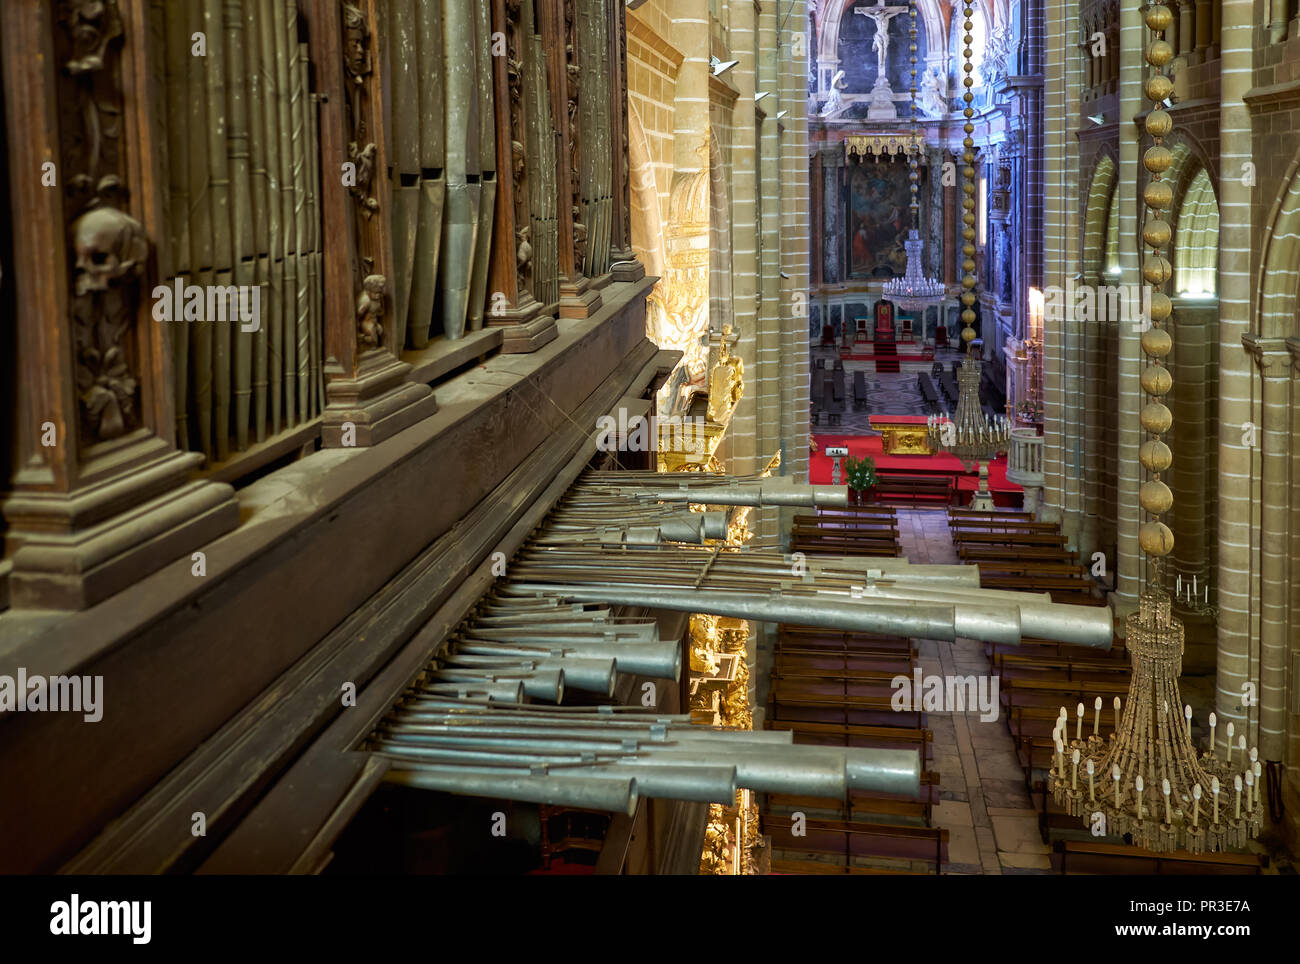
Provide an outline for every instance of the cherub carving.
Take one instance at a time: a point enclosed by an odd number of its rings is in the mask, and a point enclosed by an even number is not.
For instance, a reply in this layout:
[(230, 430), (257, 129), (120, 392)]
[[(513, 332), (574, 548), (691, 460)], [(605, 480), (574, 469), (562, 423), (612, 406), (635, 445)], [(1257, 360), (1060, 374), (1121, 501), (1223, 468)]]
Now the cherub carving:
[(383, 327), (381, 321), (384, 313), (387, 282), (383, 275), (372, 274), (365, 277), (362, 284), (363, 291), (359, 298), (357, 306), (357, 337), (359, 345), (365, 348), (379, 348), (383, 334)]

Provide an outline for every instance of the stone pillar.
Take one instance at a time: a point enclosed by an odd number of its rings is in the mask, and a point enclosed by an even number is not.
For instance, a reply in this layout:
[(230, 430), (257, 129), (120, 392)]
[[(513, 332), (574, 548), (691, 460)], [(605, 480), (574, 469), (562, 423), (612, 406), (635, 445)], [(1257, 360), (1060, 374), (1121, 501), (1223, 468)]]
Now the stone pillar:
[(1243, 343), (1259, 370), (1262, 421), (1256, 436), (1260, 446), (1259, 567), (1260, 598), (1258, 744), (1261, 757), (1267, 761), (1281, 761), (1283, 754), (1283, 741), (1286, 728), (1286, 681), (1288, 649), (1287, 614), (1289, 593), (1290, 505), (1292, 494), (1290, 475), (1291, 357), (1283, 338), (1262, 338), (1250, 333), (1243, 336)]
[(844, 151), (842, 145), (833, 145), (821, 149), (820, 154), (823, 183), (823, 245), (822, 258), (823, 282), (830, 284), (840, 283), (845, 278), (845, 270), (842, 262), (845, 249), (843, 233), (845, 229), (843, 210), (844, 204), (843, 188), (844, 166)]
[[(1119, 385), (1117, 446), (1118, 482), (1116, 589), (1114, 600), (1118, 625), (1124, 627), (1123, 616), (1136, 607), (1143, 574), (1138, 535), (1141, 514), (1138, 498), (1142, 469), (1137, 453), (1144, 436), (1137, 416), (1146, 400), (1140, 384), (1140, 373), (1143, 366), (1139, 324), (1118, 321), (1118, 356), (1115, 360)], [(1142, 130), (1130, 120), (1147, 107), (1142, 84), (1147, 71), (1144, 59), (1146, 30), (1139, 7), (1128, 3), (1120, 11), (1120, 159), (1116, 190), (1118, 199), (1120, 282), (1139, 292), (1146, 283), (1142, 275), (1138, 249), (1138, 199), (1147, 175), (1141, 163)]]
[(1248, 331), (1256, 288), (1251, 269), (1252, 188), (1242, 183), (1243, 164), (1254, 161), (1251, 115), (1243, 97), (1251, 85), (1253, 62), (1254, 7), (1250, 0), (1224, 0), (1221, 68), (1220, 153), (1222, 176), (1219, 182), (1220, 227), (1218, 355), (1219, 359), (1218, 440), (1219, 499), (1218, 504), (1218, 636), (1216, 704), (1220, 735), (1231, 720), (1240, 734), (1246, 730), (1241, 698), (1242, 684), (1252, 679), (1250, 671), (1251, 633), (1252, 453), (1243, 443), (1242, 426), (1253, 419), (1250, 365), (1241, 339)]

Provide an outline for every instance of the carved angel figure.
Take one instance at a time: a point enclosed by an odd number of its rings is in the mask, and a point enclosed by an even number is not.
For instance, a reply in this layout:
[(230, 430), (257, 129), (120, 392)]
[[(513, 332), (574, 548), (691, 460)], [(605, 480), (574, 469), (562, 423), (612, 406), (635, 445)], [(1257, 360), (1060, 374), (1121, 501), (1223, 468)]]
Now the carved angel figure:
[(383, 275), (372, 274), (365, 277), (362, 284), (363, 291), (359, 298), (357, 308), (357, 337), (359, 345), (365, 348), (378, 348), (383, 335), (382, 317), (384, 313), (387, 282)]
[(123, 34), (123, 22), (115, 0), (59, 0), (59, 18), (71, 36), (73, 44), (73, 56), (64, 66), (72, 76), (101, 69), (104, 64), (105, 52), (109, 43)]

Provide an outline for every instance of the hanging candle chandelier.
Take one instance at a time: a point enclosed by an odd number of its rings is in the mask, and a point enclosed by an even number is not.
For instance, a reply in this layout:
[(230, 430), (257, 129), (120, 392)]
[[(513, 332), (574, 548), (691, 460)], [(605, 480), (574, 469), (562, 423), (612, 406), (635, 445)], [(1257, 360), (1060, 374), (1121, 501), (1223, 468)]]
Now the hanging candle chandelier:
[(995, 507), (988, 486), (987, 462), (1008, 446), (1011, 428), (1010, 422), (1003, 416), (991, 417), (984, 414), (979, 395), (983, 366), (973, 347), (977, 279), (975, 275), (975, 168), (972, 78), (973, 7), (968, 3), (964, 7), (964, 46), (963, 55), (965, 118), (963, 148), (963, 248), (962, 339), (966, 346), (966, 357), (957, 376), (959, 388), (955, 420), (942, 416), (930, 416), (927, 426), (927, 437), (931, 451), (945, 451), (961, 460), (968, 470), (973, 465), (979, 468), (979, 487), (971, 503), (971, 509), (990, 511)]
[[(908, 145), (911, 226), (908, 239), (904, 243), (907, 259), (906, 271), (903, 277), (891, 279), (884, 286), (884, 296), (903, 311), (920, 311), (943, 300), (946, 294), (946, 286), (940, 281), (925, 275), (922, 264), (924, 245), (919, 232), (919, 157), (922, 143), (917, 125), (915, 136)], [(917, 122), (916, 82), (917, 68), (917, 11), (916, 0), (909, 0), (910, 28), (910, 87), (913, 121)]]
[(1067, 710), (1063, 707), (1054, 732), (1055, 755), (1049, 778), (1054, 799), (1072, 815), (1079, 816), (1096, 834), (1129, 835), (1136, 845), (1158, 852), (1182, 850), (1197, 853), (1241, 846), (1260, 833), (1262, 808), (1261, 767), (1256, 749), (1247, 750), (1244, 735), (1234, 748), (1232, 723), (1227, 726), (1226, 754), (1215, 752), (1216, 715), (1209, 714), (1209, 752), (1200, 754), (1191, 739), (1192, 709), (1182, 704), (1178, 685), (1184, 644), (1184, 627), (1171, 614), (1171, 600), (1162, 585), (1163, 561), (1173, 548), (1173, 535), (1160, 517), (1173, 506), (1172, 492), (1160, 476), (1172, 465), (1172, 452), (1161, 436), (1171, 428), (1172, 416), (1164, 401), (1173, 383), (1164, 361), (1173, 348), (1168, 327), (1173, 305), (1162, 289), (1172, 272), (1164, 251), (1172, 232), (1163, 212), (1172, 202), (1172, 188), (1162, 177), (1172, 164), (1172, 153), (1162, 144), (1172, 131), (1172, 117), (1162, 106), (1174, 87), (1164, 71), (1174, 52), (1163, 36), (1173, 19), (1169, 7), (1155, 2), (1142, 13), (1153, 37), (1144, 54), (1152, 69), (1144, 82), (1145, 94), (1154, 104), (1144, 121), (1153, 142), (1142, 159), (1150, 175), (1143, 194), (1148, 212), (1141, 237), (1150, 250), (1143, 261), (1143, 279), (1154, 288), (1150, 304), (1151, 326), (1141, 334), (1141, 347), (1149, 361), (1140, 378), (1149, 400), (1139, 417), (1147, 438), (1139, 449), (1139, 459), (1150, 475), (1139, 491), (1140, 506), (1151, 518), (1139, 527), (1139, 545), (1147, 557), (1146, 583), (1136, 612), (1126, 617), (1127, 639), (1133, 669), (1125, 706), (1114, 700), (1116, 731), (1105, 739), (1099, 734), (1101, 698), (1095, 700), (1091, 735), (1083, 736), (1084, 704), (1078, 704), (1072, 739)]

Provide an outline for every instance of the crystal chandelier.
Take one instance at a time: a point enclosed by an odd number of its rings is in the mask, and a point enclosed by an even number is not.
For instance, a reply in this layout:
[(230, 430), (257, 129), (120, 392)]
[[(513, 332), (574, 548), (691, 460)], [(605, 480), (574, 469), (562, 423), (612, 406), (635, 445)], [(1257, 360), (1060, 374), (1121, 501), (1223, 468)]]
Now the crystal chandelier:
[(972, 8), (968, 3), (965, 8), (964, 95), (965, 102), (963, 192), (963, 251), (962, 338), (967, 347), (966, 357), (958, 374), (959, 394), (955, 421), (944, 416), (930, 416), (927, 422), (927, 438), (932, 451), (945, 451), (961, 460), (965, 467), (978, 466), (979, 486), (970, 508), (989, 512), (995, 507), (988, 486), (987, 462), (1007, 447), (1012, 427), (1004, 416), (991, 417), (984, 414), (979, 396), (982, 373), (981, 361), (972, 349), (977, 279), (975, 275), (975, 184), (972, 91)]
[[(918, 169), (921, 141), (917, 124), (916, 135), (908, 145), (909, 178), (911, 225), (908, 238), (904, 243), (907, 259), (906, 271), (904, 277), (892, 279), (884, 284), (884, 297), (904, 311), (920, 311), (943, 300), (946, 294), (946, 287), (941, 281), (925, 276), (922, 265), (924, 245), (919, 232), (919, 173)], [(910, 28), (910, 87), (913, 121), (917, 119), (916, 87), (917, 17), (916, 0), (909, 0)]]
[(1255, 748), (1247, 752), (1244, 735), (1234, 749), (1232, 723), (1228, 724), (1225, 758), (1215, 754), (1216, 716), (1210, 713), (1210, 752), (1200, 754), (1191, 740), (1192, 709), (1182, 704), (1178, 685), (1184, 642), (1183, 625), (1171, 615), (1171, 601), (1162, 583), (1163, 560), (1173, 548), (1173, 534), (1160, 518), (1173, 504), (1172, 493), (1160, 476), (1172, 465), (1172, 453), (1161, 437), (1173, 423), (1164, 399), (1173, 383), (1163, 360), (1173, 350), (1168, 325), (1173, 305), (1162, 289), (1172, 270), (1162, 252), (1172, 233), (1161, 211), (1172, 204), (1172, 190), (1161, 176), (1170, 167), (1171, 153), (1162, 143), (1172, 130), (1172, 117), (1162, 106), (1173, 87), (1164, 70), (1174, 54), (1163, 33), (1173, 21), (1169, 7), (1155, 2), (1142, 14), (1153, 35), (1144, 56), (1154, 70), (1144, 82), (1146, 96), (1154, 103), (1144, 122), (1155, 143), (1143, 155), (1150, 176), (1143, 195), (1149, 211), (1142, 239), (1151, 250), (1143, 264), (1144, 280), (1154, 287), (1150, 303), (1151, 327), (1141, 334), (1142, 350), (1151, 360), (1141, 375), (1142, 388), (1151, 399), (1139, 415), (1148, 438), (1140, 447), (1139, 459), (1151, 476), (1139, 489), (1139, 505), (1153, 518), (1139, 527), (1139, 544), (1148, 558), (1146, 588), (1141, 592), (1138, 611), (1126, 617), (1127, 641), (1133, 669), (1125, 706), (1115, 699), (1116, 731), (1107, 738), (1099, 736), (1101, 699), (1095, 700), (1092, 734), (1083, 735), (1084, 704), (1077, 704), (1073, 740), (1065, 707), (1054, 730), (1055, 755), (1049, 778), (1054, 799), (1072, 815), (1081, 816), (1094, 833), (1128, 835), (1136, 845), (1157, 852), (1184, 850), (1195, 853), (1241, 846), (1260, 833), (1262, 806), (1261, 766)]

